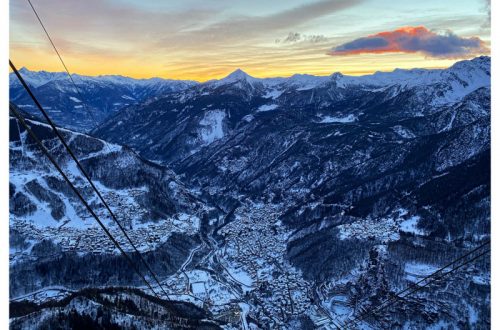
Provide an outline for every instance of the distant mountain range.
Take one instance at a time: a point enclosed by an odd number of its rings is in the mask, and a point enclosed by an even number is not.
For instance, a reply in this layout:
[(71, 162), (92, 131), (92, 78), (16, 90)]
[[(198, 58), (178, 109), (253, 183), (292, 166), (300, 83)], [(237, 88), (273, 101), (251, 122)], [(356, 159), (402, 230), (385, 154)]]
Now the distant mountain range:
[[(489, 65), (490, 61), (488, 57), (480, 57), (473, 60), (474, 66), (467, 61), (463, 61), (446, 70), (433, 70), (419, 69), (405, 70), (397, 69), (392, 72), (378, 72), (372, 75), (356, 77), (335, 73), (329, 76), (315, 76), (304, 74), (297, 74), (287, 78), (269, 78), (261, 79), (252, 77), (239, 69), (222, 79), (201, 83), (185, 80), (175, 80), (158, 78), (138, 79), (116, 75), (88, 76), (73, 74), (72, 76), (81, 94), (77, 92), (65, 72), (31, 71), (25, 68), (19, 70), (43, 105), (61, 126), (83, 131), (87, 131), (96, 128), (97, 124), (127, 107), (152, 102), (170, 93), (180, 92), (194, 88), (190, 95), (195, 96), (197, 91), (208, 93), (229, 85), (235, 88), (234, 93), (244, 93), (248, 97), (260, 96), (271, 100), (273, 104), (263, 106), (262, 110), (273, 108), (281, 102), (286, 104), (286, 98), (280, 98), (281, 95), (285, 96), (292, 91), (298, 92), (336, 86), (338, 92), (347, 87), (363, 86), (374, 91), (378, 88), (393, 87), (408, 89), (412, 87), (435, 85), (441, 83), (447, 84), (447, 90), (439, 90), (444, 95), (433, 101), (444, 103), (459, 99), (464, 94), (484, 85), (489, 75)], [(9, 75), (10, 89), (10, 100), (29, 113), (37, 113), (33, 103), (13, 73)], [(329, 102), (342, 97), (341, 93), (332, 93), (324, 101)], [(317, 102), (321, 97), (317, 95), (312, 101)]]
[[(138, 79), (114, 75), (95, 76), (71, 75), (78, 88), (78, 92), (65, 72), (31, 71), (22, 67), (19, 72), (32, 89), (35, 95), (54, 120), (61, 126), (82, 131), (86, 131), (95, 128), (96, 124), (128, 105), (137, 104), (171, 92), (183, 90), (198, 84), (194, 81), (170, 80), (158, 78)], [(30, 97), (24, 89), (14, 73), (10, 73), (9, 77), (10, 87), (10, 100), (18, 106), (29, 113), (37, 114), (39, 113)]]

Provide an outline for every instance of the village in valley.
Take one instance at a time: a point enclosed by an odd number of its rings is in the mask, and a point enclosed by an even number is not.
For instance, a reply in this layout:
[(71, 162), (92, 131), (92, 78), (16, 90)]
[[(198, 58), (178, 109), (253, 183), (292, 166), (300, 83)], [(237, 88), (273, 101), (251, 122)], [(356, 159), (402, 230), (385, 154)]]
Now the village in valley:
[[(241, 325), (248, 330), (247, 319), (264, 321), (277, 327), (282, 327), (295, 318), (307, 313), (317, 325), (327, 326), (330, 322), (331, 318), (325, 308), (314, 304), (315, 293), (309, 288), (313, 287), (302, 276), (300, 272), (286, 261), (286, 244), (289, 233), (285, 232), (279, 220), (280, 211), (277, 205), (252, 204), (240, 206), (234, 214), (234, 220), (219, 225), (214, 231), (219, 243), (210, 235), (192, 250), (188, 258), (177, 272), (162, 281), (171, 299), (191, 302), (211, 312), (216, 319), (237, 327)], [(113, 244), (99, 227), (95, 226), (78, 227), (66, 226), (63, 220), (59, 226), (47, 226), (41, 227), (28, 220), (11, 218), (11, 229), (20, 233), (33, 242), (49, 240), (58, 245), (62, 251), (72, 251), (80, 253), (109, 254), (118, 252)], [(125, 230), (141, 252), (153, 250), (166, 241), (175, 232), (181, 232), (187, 235), (199, 235), (199, 218), (182, 215), (170, 219), (133, 225)], [(112, 233), (129, 252), (132, 248), (115, 224), (109, 227)], [(24, 250), (11, 250), (11, 263), (30, 257), (29, 248)]]
[[(189, 287), (196, 296), (204, 301), (204, 306), (216, 315), (248, 316), (249, 319), (263, 321), (275, 327), (283, 327), (294, 319), (306, 313), (312, 317), (317, 326), (328, 326), (331, 322), (331, 317), (324, 307), (313, 304), (315, 293), (311, 291), (311, 286), (302, 276), (300, 272), (286, 261), (286, 244), (289, 233), (284, 231), (279, 219), (280, 209), (278, 205), (251, 204), (240, 206), (234, 214), (234, 220), (219, 226), (215, 233), (224, 243), (205, 258), (194, 269), (185, 272), (190, 282)], [(202, 271), (200, 276), (200, 269), (206, 267), (206, 271)], [(241, 317), (243, 327), (247, 326)], [(240, 308), (235, 308), (236, 303)]]

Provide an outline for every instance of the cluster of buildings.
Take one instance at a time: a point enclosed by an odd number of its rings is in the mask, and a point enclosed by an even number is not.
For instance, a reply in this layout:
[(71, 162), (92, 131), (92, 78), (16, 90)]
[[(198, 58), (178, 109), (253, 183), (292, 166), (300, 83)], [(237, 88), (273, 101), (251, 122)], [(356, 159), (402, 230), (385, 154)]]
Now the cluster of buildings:
[[(44, 240), (49, 240), (58, 245), (62, 251), (71, 251), (83, 253), (120, 253), (113, 243), (106, 234), (97, 224), (93, 225), (78, 227), (68, 226), (63, 225), (58, 227), (50, 226), (37, 226), (32, 221), (15, 218), (11, 222), (11, 230), (15, 230), (31, 242), (40, 242)], [(199, 220), (194, 217), (184, 216), (180, 218), (170, 218), (166, 220), (138, 224), (134, 226), (123, 226), (127, 234), (139, 251), (147, 251), (155, 249), (158, 245), (165, 242), (173, 232), (182, 232), (188, 235), (195, 235), (199, 229)], [(134, 250), (125, 236), (116, 224), (107, 221), (107, 228), (125, 251)], [(24, 255), (28, 256), (28, 251), (17, 251), (11, 251), (11, 261)]]
[(391, 218), (378, 218), (376, 219), (365, 219), (351, 223), (338, 226), (339, 229), (340, 239), (345, 239), (354, 238), (366, 240), (375, 239), (383, 241), (393, 241), (399, 239), (399, 232), (400, 226), (397, 221)]
[[(267, 321), (278, 326), (283, 325), (294, 316), (300, 315), (311, 308), (311, 297), (310, 286), (302, 277), (299, 271), (290, 265), (285, 258), (287, 242), (287, 235), (279, 221), (280, 212), (277, 205), (249, 206), (240, 207), (235, 215), (235, 220), (220, 229), (219, 234), (223, 236), (225, 240), (224, 248), (218, 252), (221, 261), (229, 272), (233, 269), (244, 271), (251, 279), (252, 284), (251, 288), (243, 286), (245, 293), (245, 300), (250, 304), (257, 307), (251, 309), (249, 315), (255, 319)], [(239, 276), (235, 276), (238, 281)]]

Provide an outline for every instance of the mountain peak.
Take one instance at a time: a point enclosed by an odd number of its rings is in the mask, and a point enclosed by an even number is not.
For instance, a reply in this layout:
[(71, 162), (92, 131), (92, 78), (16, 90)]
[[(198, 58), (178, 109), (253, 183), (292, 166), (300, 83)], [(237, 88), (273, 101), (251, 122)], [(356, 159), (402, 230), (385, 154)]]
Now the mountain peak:
[(221, 80), (228, 82), (240, 81), (244, 80), (246, 81), (250, 80), (254, 80), (255, 78), (249, 75), (245, 72), (239, 68), (237, 69)]
[(340, 79), (344, 77), (344, 75), (340, 72), (334, 72), (334, 73), (330, 75), (330, 78), (334, 80)]
[(25, 67), (21, 67), (18, 71), (21, 73), (27, 73), (31, 72), (30, 70)]

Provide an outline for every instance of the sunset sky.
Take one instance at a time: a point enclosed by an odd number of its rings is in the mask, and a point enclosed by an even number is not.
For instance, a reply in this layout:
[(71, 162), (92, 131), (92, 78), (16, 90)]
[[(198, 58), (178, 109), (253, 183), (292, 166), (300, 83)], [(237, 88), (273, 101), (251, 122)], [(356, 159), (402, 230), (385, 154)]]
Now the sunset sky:
[[(429, 68), (446, 67), (459, 60), (489, 54), (490, 37), (489, 4), (488, 0), (400, 0), (275, 0), (236, 1), (232, 0), (191, 0), (167, 1), (145, 0), (31, 0), (41, 17), (71, 72), (89, 75), (118, 74), (140, 78), (156, 76), (175, 79), (189, 79), (201, 81), (220, 78), (239, 68), (256, 77), (290, 76), (295, 73), (326, 75), (339, 71), (345, 74), (358, 75), (401, 68), (425, 67)], [(59, 71), (63, 69), (26, 0), (10, 0), (10, 57), (17, 66), (35, 70)]]

